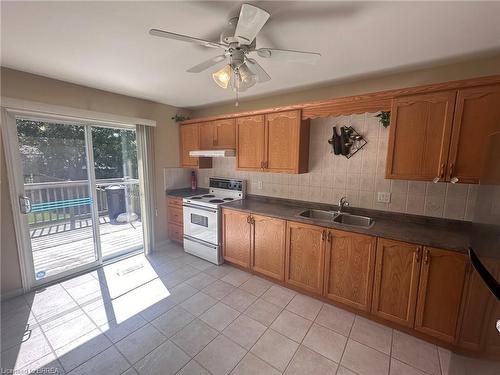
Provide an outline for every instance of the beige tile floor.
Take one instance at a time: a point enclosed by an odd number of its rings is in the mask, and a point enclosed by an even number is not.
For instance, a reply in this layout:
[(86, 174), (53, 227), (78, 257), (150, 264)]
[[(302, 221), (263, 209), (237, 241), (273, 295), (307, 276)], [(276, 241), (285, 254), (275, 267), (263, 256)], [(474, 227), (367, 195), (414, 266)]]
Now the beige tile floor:
[(500, 374), (499, 365), (457, 356), (446, 350), (371, 321), (336, 307), (297, 293), (227, 265), (218, 267), (185, 253), (179, 246), (172, 244), (151, 256), (135, 256), (81, 276), (2, 303), (1, 308), (1, 367), (4, 374), (8, 368), (24, 374), (35, 370), (46, 373), (108, 375), (229, 374), (283, 374), (433, 375)]

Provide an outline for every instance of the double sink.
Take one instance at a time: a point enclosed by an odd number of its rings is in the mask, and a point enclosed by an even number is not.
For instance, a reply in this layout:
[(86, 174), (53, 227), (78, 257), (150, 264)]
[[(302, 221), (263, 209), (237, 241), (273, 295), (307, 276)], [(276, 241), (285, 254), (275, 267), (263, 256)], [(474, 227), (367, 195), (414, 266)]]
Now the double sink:
[(298, 214), (298, 216), (306, 218), (313, 219), (320, 221), (331, 222), (353, 227), (363, 228), (367, 229), (373, 226), (375, 222), (372, 218), (368, 217), (333, 211), (329, 211), (312, 209), (308, 209)]

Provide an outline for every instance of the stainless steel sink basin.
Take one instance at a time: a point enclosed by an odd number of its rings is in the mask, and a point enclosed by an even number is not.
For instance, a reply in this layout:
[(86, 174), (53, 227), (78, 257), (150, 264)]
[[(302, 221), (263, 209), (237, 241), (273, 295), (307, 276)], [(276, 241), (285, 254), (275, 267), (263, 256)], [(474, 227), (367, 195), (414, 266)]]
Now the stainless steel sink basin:
[(344, 213), (339, 214), (334, 211), (327, 211), (321, 210), (309, 209), (301, 212), (298, 216), (306, 218), (314, 219), (323, 221), (332, 222), (344, 225), (349, 226), (364, 228), (370, 228), (374, 224), (374, 220), (372, 218), (363, 216), (355, 215)]
[(308, 218), (327, 221), (332, 221), (337, 214), (336, 212), (331, 211), (317, 210), (313, 209), (309, 209), (300, 213), (299, 216), (306, 218)]
[(374, 220), (369, 217), (347, 214), (344, 213), (337, 216), (332, 220), (335, 222), (344, 225), (359, 227), (365, 228), (369, 228), (374, 224)]

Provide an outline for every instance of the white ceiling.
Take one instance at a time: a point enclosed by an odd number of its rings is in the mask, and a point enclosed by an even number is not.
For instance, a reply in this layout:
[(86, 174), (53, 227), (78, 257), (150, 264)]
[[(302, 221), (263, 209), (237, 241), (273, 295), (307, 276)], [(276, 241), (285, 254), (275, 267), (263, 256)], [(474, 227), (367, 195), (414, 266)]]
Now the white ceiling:
[[(1, 62), (3, 66), (96, 88), (182, 107), (195, 107), (233, 99), (233, 93), (218, 87), (211, 79), (211, 70), (198, 74), (186, 73), (187, 68), (218, 54), (219, 50), (148, 36), (148, 29), (157, 28), (216, 41), (228, 17), (238, 14), (241, 2), (1, 2)], [(458, 60), (477, 55), (500, 50), (500, 2), (479, 3), (465, 2), (367, 2), (251, 2), (270, 12), (272, 16), (257, 39), (257, 46), (321, 52), (321, 62), (314, 66), (258, 60), (271, 76), (272, 80), (249, 89), (242, 97), (257, 96), (313, 84), (438, 63), (447, 60)]]

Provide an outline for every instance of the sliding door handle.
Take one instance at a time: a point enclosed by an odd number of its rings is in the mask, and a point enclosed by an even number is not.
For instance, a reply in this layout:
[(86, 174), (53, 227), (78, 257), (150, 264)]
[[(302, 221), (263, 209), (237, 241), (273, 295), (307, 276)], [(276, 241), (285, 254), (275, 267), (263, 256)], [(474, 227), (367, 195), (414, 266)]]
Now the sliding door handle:
[(31, 200), (29, 197), (25, 196), (19, 196), (19, 204), (20, 212), (23, 214), (27, 214), (31, 212), (32, 210), (32, 205)]

